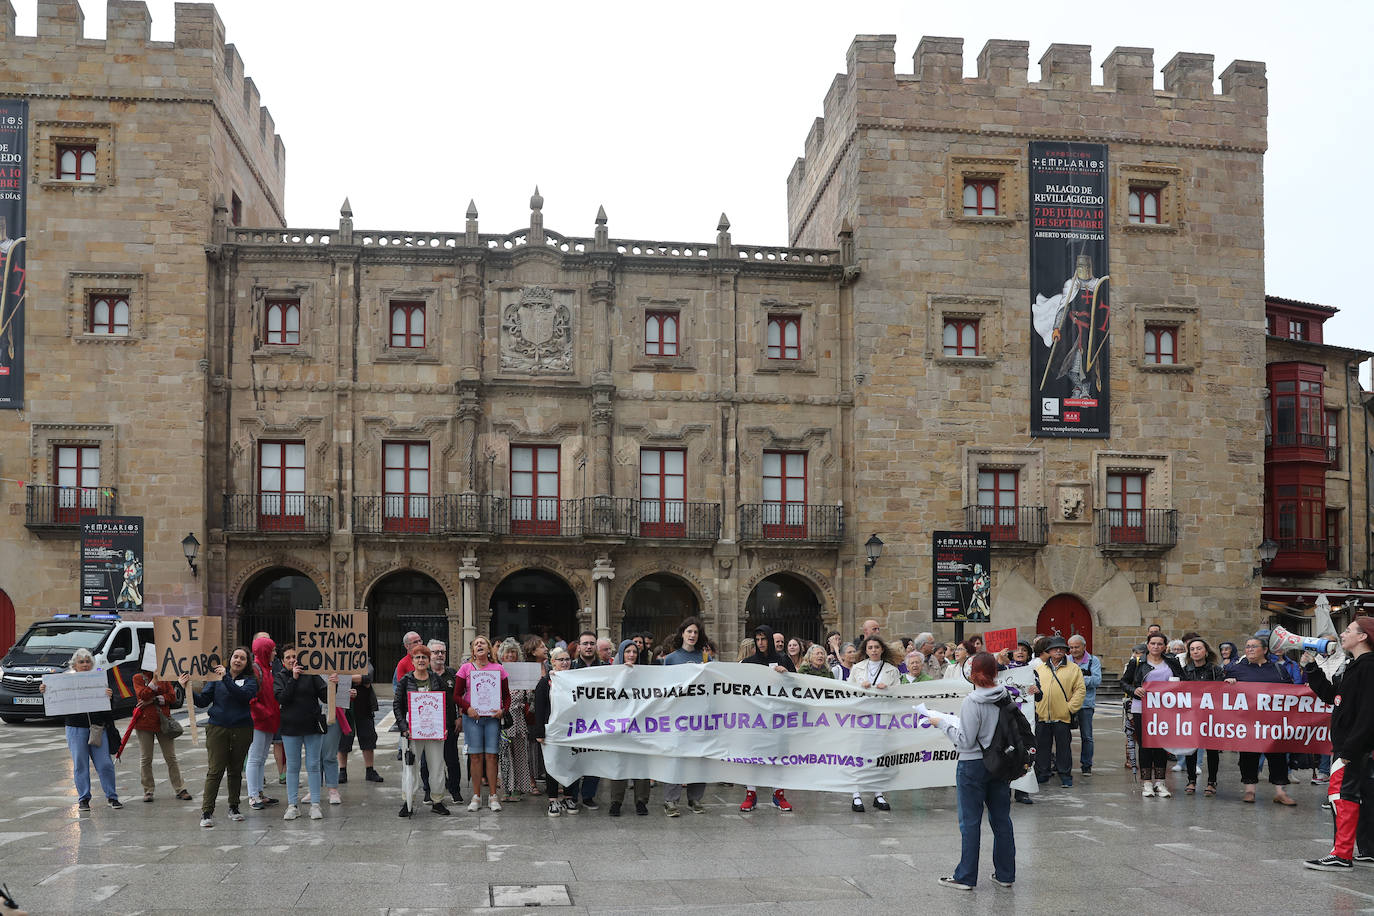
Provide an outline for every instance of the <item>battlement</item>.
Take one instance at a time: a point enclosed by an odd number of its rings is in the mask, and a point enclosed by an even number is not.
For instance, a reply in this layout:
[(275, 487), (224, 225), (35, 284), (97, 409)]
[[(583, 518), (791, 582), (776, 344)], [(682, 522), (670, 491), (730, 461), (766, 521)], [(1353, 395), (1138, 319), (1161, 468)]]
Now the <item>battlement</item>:
[[(257, 89), (245, 75), (237, 51), (225, 42), (225, 27), (213, 3), (175, 3), (174, 41), (154, 41), (151, 37), (152, 18), (144, 0), (108, 0), (105, 39), (85, 37), (85, 15), (78, 0), (38, 0), (36, 36), (23, 36), (16, 34), (16, 14), (11, 0), (0, 0), (0, 93), (8, 91), (21, 95), (37, 83), (64, 87), (84, 96), (138, 100), (142, 99), (214, 101), (258, 165), (267, 169), (267, 181), (281, 191), (285, 149), (268, 109), (261, 105)], [(97, 86), (86, 75), (102, 54), (107, 55)]]

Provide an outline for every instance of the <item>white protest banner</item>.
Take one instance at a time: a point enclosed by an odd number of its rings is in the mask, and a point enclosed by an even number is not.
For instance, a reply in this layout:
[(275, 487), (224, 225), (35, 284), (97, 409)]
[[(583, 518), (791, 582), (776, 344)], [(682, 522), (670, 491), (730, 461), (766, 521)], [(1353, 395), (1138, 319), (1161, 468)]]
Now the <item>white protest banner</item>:
[(501, 709), (501, 670), (493, 668), (489, 669), (471, 671), (468, 676), (469, 694), (469, 706), (481, 715), (493, 715)]
[[(728, 663), (667, 666), (604, 666), (556, 673), (551, 682), (552, 710), (543, 752), (547, 770), (565, 786), (584, 774), (614, 778), (648, 778), (668, 783), (727, 782), (820, 791), (878, 791), (954, 785), (957, 755), (947, 737), (914, 710), (923, 701), (931, 711), (957, 713), (971, 686), (961, 679), (923, 682), (876, 690), (812, 676), (776, 672), (763, 666)], [(998, 680), (1025, 686), (1034, 678), (1029, 667), (1002, 672)], [(1022, 714), (1032, 716), (1029, 697), (1020, 697)], [(1035, 786), (1033, 773), (1016, 784)]]
[(414, 740), (442, 740), (446, 739), (445, 695), (443, 691), (410, 691), (407, 696), (408, 704), (408, 717), (407, 722), (409, 737)]
[(49, 716), (59, 716), (78, 713), (105, 711), (111, 710), (111, 699), (107, 694), (108, 685), (107, 673), (99, 668), (84, 672), (73, 672), (45, 675), (42, 680), (43, 686), (44, 715)]
[(503, 662), (502, 667), (507, 671), (509, 690), (533, 690), (542, 676), (542, 665), (537, 662)]

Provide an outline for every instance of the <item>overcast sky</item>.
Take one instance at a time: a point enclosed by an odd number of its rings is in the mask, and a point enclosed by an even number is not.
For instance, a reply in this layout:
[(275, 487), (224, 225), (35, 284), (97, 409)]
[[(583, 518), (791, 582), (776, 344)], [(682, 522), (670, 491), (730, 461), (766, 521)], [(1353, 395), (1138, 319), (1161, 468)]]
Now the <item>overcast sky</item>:
[[(1365, 50), (1374, 30), (1374, 4), (1366, 0), (1308, 0), (1304, 3), (1154, 0), (1144, 5), (988, 0), (975, 4), (854, 0), (846, 2), (542, 2), (506, 3), (328, 0), (219, 0), (219, 12), (281, 134), (287, 150), (287, 219), (294, 228), (331, 228), (347, 195), (359, 229), (457, 230), (470, 197), (477, 202), (482, 232), (506, 232), (528, 225), (528, 200), (536, 183), (545, 198), (545, 227), (569, 235), (591, 236), (598, 205), (605, 205), (612, 237), (676, 241), (710, 241), (722, 210), (728, 214), (737, 243), (786, 245), (785, 180), (855, 33), (895, 33), (898, 72), (912, 72), (911, 57), (922, 34), (963, 37), (966, 75), (974, 75), (977, 53), (989, 38), (1029, 41), (1032, 82), (1039, 78), (1037, 61), (1051, 42), (1090, 44), (1098, 83), (1102, 59), (1116, 46), (1153, 46), (1157, 72), (1178, 50), (1214, 54), (1217, 75), (1235, 58), (1265, 61), (1270, 86), (1269, 151), (1266, 157), (1266, 290), (1272, 294), (1336, 306), (1343, 311), (1327, 325), (1327, 341), (1374, 350), (1374, 319), (1360, 277), (1371, 260), (1363, 216), (1372, 182), (1362, 173), (1374, 147), (1374, 71)], [(156, 41), (173, 36), (173, 0), (148, 0)], [(104, 37), (105, 3), (85, 0), (86, 35)], [(20, 35), (36, 29), (36, 0), (14, 0)]]

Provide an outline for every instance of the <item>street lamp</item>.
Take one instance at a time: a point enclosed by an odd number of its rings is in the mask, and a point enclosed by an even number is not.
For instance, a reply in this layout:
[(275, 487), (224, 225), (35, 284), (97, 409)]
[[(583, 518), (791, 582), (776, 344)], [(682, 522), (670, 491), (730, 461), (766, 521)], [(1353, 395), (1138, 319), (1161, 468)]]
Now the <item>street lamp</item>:
[(189, 533), (181, 542), (184, 555), (195, 579), (198, 574), (196, 562), (200, 544), (193, 533)]
[(884, 543), (875, 533), (868, 540), (865, 544), (867, 557), (865, 568), (865, 576), (875, 566), (877, 561), (881, 556)]
[(1258, 552), (1261, 563), (1261, 565), (1252, 569), (1252, 579), (1260, 575), (1265, 567), (1274, 559), (1278, 552), (1279, 546), (1275, 541), (1269, 538), (1265, 538), (1258, 547)]

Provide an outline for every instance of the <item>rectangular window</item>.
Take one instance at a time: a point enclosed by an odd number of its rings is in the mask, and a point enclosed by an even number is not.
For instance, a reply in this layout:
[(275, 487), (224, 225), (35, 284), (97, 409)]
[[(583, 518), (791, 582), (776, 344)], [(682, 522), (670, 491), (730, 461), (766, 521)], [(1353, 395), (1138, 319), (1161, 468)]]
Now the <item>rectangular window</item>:
[(231, 192), (231, 197), (230, 220), (232, 225), (236, 227), (242, 225), (242, 203), (237, 193)]
[(264, 441), (259, 443), (258, 526), (260, 531), (296, 531), (305, 529), (305, 442)]
[(1147, 325), (1145, 331), (1145, 364), (1160, 365), (1172, 365), (1177, 363), (1177, 328), (1169, 326), (1157, 326)]
[(651, 537), (683, 537), (685, 533), (685, 451), (681, 449), (642, 449), (640, 464), (640, 513), (641, 535)]
[(1328, 570), (1338, 570), (1342, 568), (1342, 557), (1340, 532), (1341, 526), (1341, 509), (1325, 509), (1325, 522), (1327, 565)]
[(677, 356), (679, 352), (679, 313), (671, 311), (647, 312), (645, 319), (645, 352), (647, 356)]
[(62, 524), (78, 524), (83, 516), (97, 514), (99, 505), (100, 467), (100, 450), (98, 446), (56, 446), (54, 453), (54, 477), (57, 488), (54, 492), (55, 503), (54, 520)]
[(1019, 474), (1018, 470), (985, 470), (980, 468), (978, 472), (978, 516), (980, 529), (989, 533), (991, 541), (1018, 540), (1018, 528)]
[(1339, 439), (1340, 411), (1328, 409), (1325, 413), (1325, 433), (1328, 462), (1333, 470), (1340, 468), (1340, 443)]
[(963, 189), (963, 216), (985, 216), (998, 215), (998, 184), (997, 180), (973, 179), (965, 179)]
[(130, 307), (127, 294), (118, 293), (93, 293), (88, 296), (87, 315), (87, 332), (98, 335), (127, 336), (129, 332)]
[(510, 515), (512, 533), (535, 535), (560, 535), (561, 504), (560, 495), (559, 446), (511, 446)]
[(1326, 450), (1328, 446), (1327, 413), (1323, 403), (1322, 367), (1314, 364), (1283, 364), (1273, 363), (1268, 369), (1273, 415), (1271, 426), (1273, 447), (1302, 447)]
[(386, 442), (383, 446), (384, 468), (383, 531), (426, 534), (430, 529), (429, 464), (429, 443)]
[(266, 318), (265, 341), (270, 346), (287, 346), (300, 345), (300, 304), (298, 299), (267, 300), (265, 320)]
[(1144, 543), (1146, 531), (1145, 520), (1145, 489), (1146, 473), (1110, 473), (1107, 478), (1107, 503), (1109, 534), (1112, 543)]
[(1162, 189), (1133, 185), (1129, 188), (1128, 215), (1128, 222), (1143, 224), (1160, 224)]
[(96, 144), (64, 144), (58, 143), (56, 147), (56, 176), (57, 180), (94, 183), (96, 179)]
[(770, 315), (768, 319), (767, 332), (767, 357), (771, 359), (794, 360), (800, 359), (800, 317), (793, 315)]
[(943, 355), (948, 356), (979, 356), (979, 320), (975, 318), (963, 318), (957, 319), (945, 318), (943, 329)]
[(805, 539), (807, 530), (806, 479), (807, 454), (803, 452), (765, 451), (763, 455), (763, 533), (766, 538)]
[(425, 347), (425, 303), (410, 301), (391, 301), (390, 306), (390, 335), (391, 347), (417, 349)]
[(1307, 320), (1289, 318), (1287, 321), (1287, 335), (1288, 339), (1297, 340), (1307, 340)]

